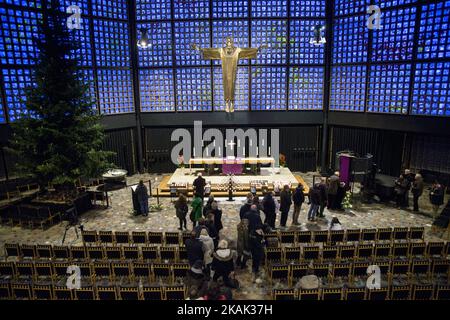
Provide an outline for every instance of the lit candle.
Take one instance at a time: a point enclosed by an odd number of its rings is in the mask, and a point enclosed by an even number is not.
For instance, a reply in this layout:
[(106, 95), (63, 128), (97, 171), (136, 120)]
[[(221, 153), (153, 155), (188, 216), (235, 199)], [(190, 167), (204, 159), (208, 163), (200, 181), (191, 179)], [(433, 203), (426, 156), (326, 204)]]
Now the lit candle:
[(269, 155), (271, 155), (271, 147), (269, 147)]
[(256, 155), (259, 156), (259, 148), (257, 145), (256, 150)]
[(195, 158), (195, 146), (193, 149), (193, 155)]

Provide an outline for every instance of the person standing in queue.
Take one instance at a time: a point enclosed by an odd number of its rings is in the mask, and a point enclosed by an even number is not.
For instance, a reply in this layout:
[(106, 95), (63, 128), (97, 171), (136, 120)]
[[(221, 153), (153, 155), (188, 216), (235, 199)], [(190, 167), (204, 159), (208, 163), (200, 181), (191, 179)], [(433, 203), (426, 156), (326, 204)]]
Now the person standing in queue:
[(136, 189), (137, 198), (140, 206), (141, 214), (145, 216), (148, 216), (149, 211), (149, 207), (148, 202), (149, 196), (147, 187), (145, 185), (143, 180), (140, 180), (139, 183), (138, 187)]
[(199, 172), (197, 177), (194, 181), (193, 184), (194, 188), (194, 192), (197, 196), (201, 198), (202, 204), (203, 206), (204, 195), (205, 191), (206, 181), (202, 176), (202, 174), (203, 173)]

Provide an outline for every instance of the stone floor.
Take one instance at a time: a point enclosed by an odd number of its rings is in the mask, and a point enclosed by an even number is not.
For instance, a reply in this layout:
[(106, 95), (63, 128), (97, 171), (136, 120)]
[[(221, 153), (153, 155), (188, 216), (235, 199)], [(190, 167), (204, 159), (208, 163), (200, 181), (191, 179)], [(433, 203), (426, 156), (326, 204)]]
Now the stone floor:
[[(431, 213), (431, 208), (428, 202), (428, 193), (422, 196), (420, 205), (424, 212), (419, 214), (394, 208), (393, 205), (379, 204), (362, 205), (355, 203), (352, 209), (345, 212), (331, 212), (325, 211), (326, 218), (313, 223), (307, 222), (306, 215), (309, 205), (304, 205), (300, 220), (302, 224), (299, 230), (319, 230), (327, 228), (328, 220), (333, 216), (337, 216), (345, 229), (364, 228), (372, 227), (376, 228), (383, 227), (402, 227), (421, 226), (425, 227), (425, 238), (429, 241), (436, 241), (443, 240), (443, 233), (431, 233), (431, 227), (433, 220)], [(131, 192), (129, 188), (110, 192), (111, 206), (107, 209), (97, 209), (82, 215), (81, 222), (86, 230), (140, 231), (178, 231), (178, 222), (170, 198), (163, 198), (159, 199), (164, 208), (159, 212), (151, 212), (148, 217), (135, 217), (132, 213)], [(24, 229), (17, 227), (0, 226), (0, 247), (5, 243), (26, 243), (61, 244), (66, 225), (65, 221), (44, 231)], [(223, 211), (223, 221), (224, 229), (221, 237), (229, 240), (234, 244), (236, 237), (236, 226), (239, 220), (239, 209), (243, 202), (243, 197), (233, 202), (229, 202), (225, 199), (217, 199), (220, 207)], [(249, 273), (238, 272), (238, 276), (244, 288), (237, 293), (237, 297), (248, 299), (267, 297), (267, 287), (263, 284), (252, 284)], [(162, 176), (145, 174), (128, 177), (128, 185), (136, 183), (141, 179), (152, 180), (153, 186), (160, 180)], [(76, 238), (74, 228), (67, 232), (66, 244), (81, 245), (81, 239)], [(312, 182), (314, 173), (299, 173), (310, 186)], [(155, 204), (157, 199), (152, 198), (150, 203)], [(0, 249), (0, 256), (4, 254)], [(288, 221), (291, 222), (291, 214)]]

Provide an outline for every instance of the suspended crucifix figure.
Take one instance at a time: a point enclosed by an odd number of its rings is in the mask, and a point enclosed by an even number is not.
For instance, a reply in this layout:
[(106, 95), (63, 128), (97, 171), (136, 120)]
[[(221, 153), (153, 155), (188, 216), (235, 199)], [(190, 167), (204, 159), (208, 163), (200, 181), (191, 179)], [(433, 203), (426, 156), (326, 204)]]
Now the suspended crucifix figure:
[(195, 44), (191, 45), (193, 49), (201, 52), (204, 59), (218, 60), (222, 60), (223, 87), (224, 91), (224, 96), (226, 104), (226, 112), (229, 113), (234, 112), (235, 92), (235, 88), (238, 60), (241, 59), (253, 59), (257, 57), (257, 52), (263, 48), (267, 47), (265, 44), (257, 48), (243, 48), (235, 47), (232, 37), (227, 37), (225, 46), (222, 48), (200, 48)]

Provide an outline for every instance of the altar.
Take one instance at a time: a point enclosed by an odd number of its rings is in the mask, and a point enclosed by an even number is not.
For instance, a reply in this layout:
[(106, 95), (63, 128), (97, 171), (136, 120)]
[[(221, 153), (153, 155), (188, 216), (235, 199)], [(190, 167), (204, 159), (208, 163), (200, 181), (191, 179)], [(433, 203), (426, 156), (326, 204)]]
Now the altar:
[(276, 164), (274, 157), (252, 157), (244, 158), (229, 157), (225, 158), (191, 158), (189, 161), (189, 169), (192, 170), (196, 165), (209, 166), (209, 170), (207, 170), (207, 173), (211, 173), (213, 176), (215, 173), (225, 175), (239, 175), (243, 174), (244, 170), (244, 166), (248, 165), (254, 167), (254, 174), (259, 174), (261, 170), (261, 165), (270, 165), (273, 170)]

